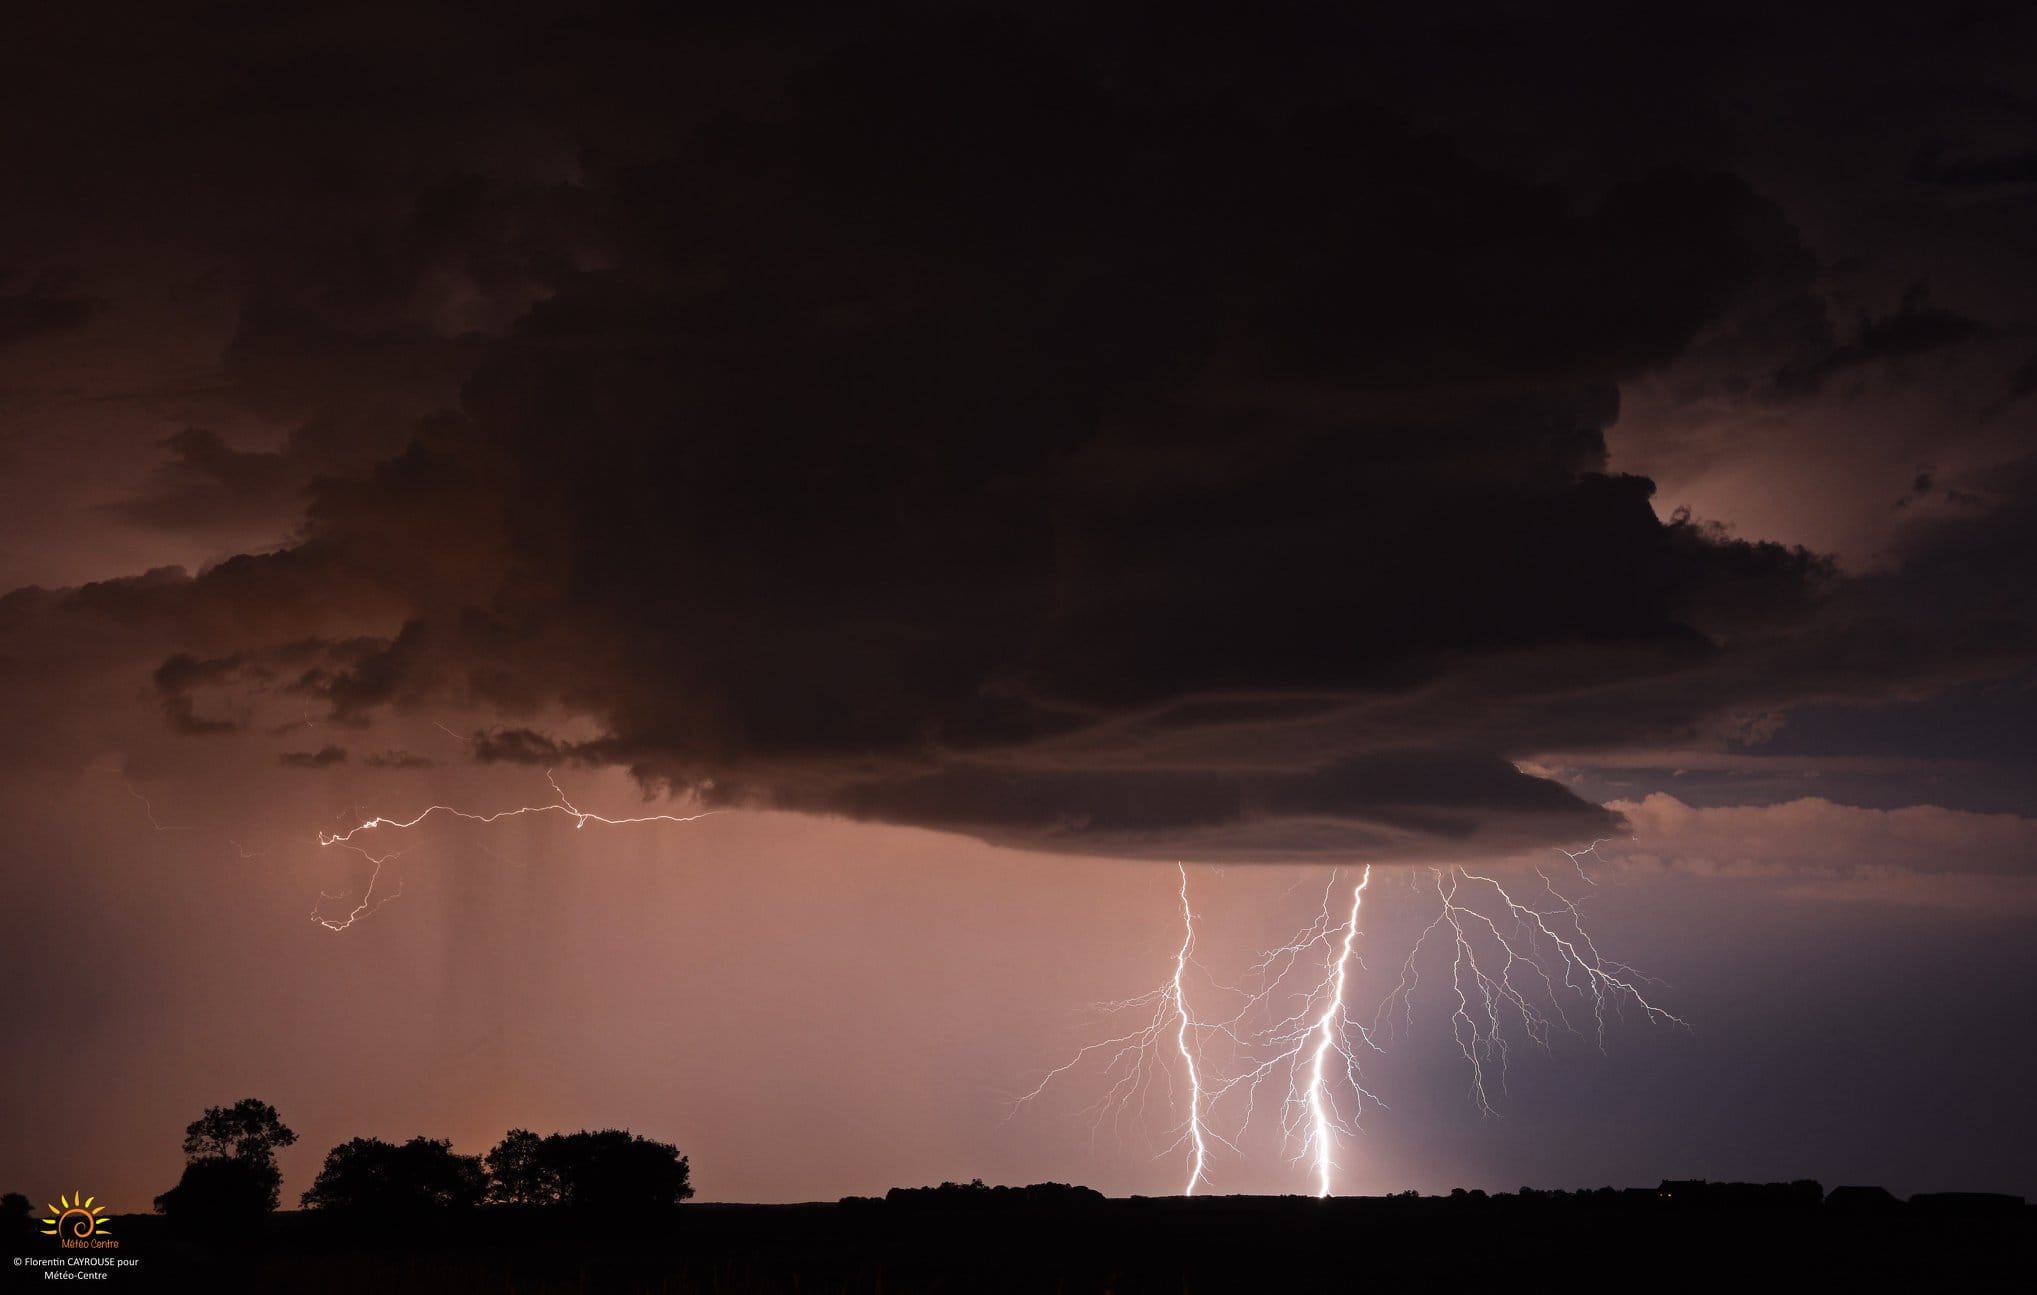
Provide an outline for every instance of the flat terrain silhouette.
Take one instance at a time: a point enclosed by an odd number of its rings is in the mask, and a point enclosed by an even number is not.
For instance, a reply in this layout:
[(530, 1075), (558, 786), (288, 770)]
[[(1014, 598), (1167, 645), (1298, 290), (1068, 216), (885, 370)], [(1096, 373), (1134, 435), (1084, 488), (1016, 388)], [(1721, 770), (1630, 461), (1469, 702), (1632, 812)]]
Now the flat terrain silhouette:
[(652, 1210), (493, 1205), (399, 1219), (370, 1219), (325, 1209), (278, 1213), (231, 1235), (185, 1236), (164, 1216), (123, 1216), (115, 1221), (124, 1256), (143, 1258), (147, 1285), (298, 1291), (681, 1292), (1169, 1292), (1475, 1289), (1502, 1283), (1655, 1290), (2028, 1290), (2037, 1209), (2015, 1197), (1976, 1193), (1932, 1194), (1903, 1201), (1877, 1188), (1675, 1181), (1644, 1189), (1314, 1199), (1298, 1197), (1107, 1198), (1081, 1187), (990, 1188), (977, 1184), (894, 1190), (885, 1197), (786, 1205), (693, 1203)]
[(274, 1152), (297, 1138), (272, 1105), (252, 1097), (207, 1109), (185, 1129), (186, 1170), (149, 1215), (35, 1221), (31, 1200), (16, 1192), (0, 1196), (0, 1236), (13, 1252), (15, 1278), (48, 1280), (53, 1272), (135, 1288), (316, 1292), (770, 1292), (911, 1295), (919, 1292), (1200, 1293), (1351, 1289), (1372, 1292), (1561, 1282), (1650, 1289), (2028, 1290), (2037, 1210), (2015, 1195), (1937, 1192), (1902, 1200), (1878, 1186), (1669, 1180), (1644, 1188), (1362, 1197), (1237, 1196), (1108, 1198), (1086, 1187), (1051, 1182), (1018, 1187), (953, 1182), (807, 1204), (691, 1203), (690, 1161), (675, 1146), (619, 1129), (540, 1134), (513, 1128), (485, 1155), (459, 1155), (447, 1139), (356, 1137), (332, 1147), (297, 1210), (284, 1212)]

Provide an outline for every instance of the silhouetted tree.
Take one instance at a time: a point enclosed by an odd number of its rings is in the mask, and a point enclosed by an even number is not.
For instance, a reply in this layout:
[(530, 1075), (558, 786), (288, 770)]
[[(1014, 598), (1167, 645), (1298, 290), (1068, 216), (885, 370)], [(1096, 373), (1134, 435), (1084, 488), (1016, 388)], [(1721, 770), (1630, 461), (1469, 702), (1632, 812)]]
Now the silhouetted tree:
[(552, 1136), (547, 1142), (546, 1154), (559, 1177), (563, 1202), (569, 1206), (613, 1210), (665, 1209), (693, 1196), (689, 1162), (673, 1145), (653, 1141), (627, 1131), (613, 1129)]
[(584, 1131), (541, 1138), (527, 1130), (512, 1130), (487, 1156), (491, 1178), (490, 1199), (503, 1203), (568, 1206), (616, 1211), (652, 1210), (669, 1207), (692, 1196), (689, 1161), (672, 1146), (621, 1130)]
[(154, 1198), (155, 1209), (181, 1226), (212, 1230), (230, 1230), (259, 1220), (279, 1205), (281, 1176), (278, 1167), (268, 1159), (240, 1159), (228, 1156), (208, 1156), (188, 1162), (177, 1185)]
[(372, 1138), (357, 1138), (331, 1149), (312, 1187), (301, 1196), (306, 1208), (384, 1215), (411, 1215), (469, 1208), (481, 1202), (488, 1182), (480, 1157), (454, 1154), (449, 1140), (435, 1140), (418, 1136), (399, 1146)]
[(192, 1160), (213, 1157), (229, 1157), (240, 1160), (266, 1160), (273, 1163), (275, 1150), (295, 1144), (296, 1134), (282, 1123), (275, 1107), (253, 1098), (245, 1098), (230, 1107), (210, 1107), (186, 1128), (183, 1152)]
[(485, 1157), (489, 1180), (488, 1199), (495, 1203), (526, 1205), (556, 1205), (563, 1199), (563, 1190), (555, 1156), (548, 1153), (548, 1142), (557, 1142), (557, 1134), (548, 1140), (528, 1130), (517, 1129), (509, 1131)]
[(247, 1226), (278, 1207), (282, 1174), (275, 1161), (276, 1149), (294, 1144), (297, 1135), (283, 1123), (273, 1105), (248, 1097), (229, 1107), (210, 1107), (186, 1128), (184, 1147), (188, 1162), (178, 1184), (155, 1198), (155, 1208), (185, 1229), (228, 1230)]
[(24, 1241), (31, 1233), (31, 1203), (29, 1198), (19, 1193), (10, 1192), (0, 1196), (0, 1237), (12, 1242)]

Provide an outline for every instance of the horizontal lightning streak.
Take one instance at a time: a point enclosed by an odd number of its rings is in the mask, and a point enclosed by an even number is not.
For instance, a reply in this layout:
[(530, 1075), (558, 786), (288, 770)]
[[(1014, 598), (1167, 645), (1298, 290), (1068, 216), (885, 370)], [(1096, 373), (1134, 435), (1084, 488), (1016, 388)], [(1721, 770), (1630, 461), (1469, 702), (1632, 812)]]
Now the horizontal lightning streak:
[[(339, 833), (318, 832), (318, 842), (323, 848), (336, 845), (360, 854), (374, 865), (360, 902), (342, 919), (323, 917), (324, 903), (314, 906), (311, 919), (330, 930), (341, 932), (401, 894), (401, 884), (377, 901), (374, 897), (385, 864), (400, 856), (401, 851), (378, 856), (351, 842), (357, 834), (382, 829), (402, 830), (412, 828), (436, 814), (484, 824), (524, 815), (563, 813), (573, 818), (576, 831), (591, 822), (607, 826), (623, 826), (656, 823), (690, 823), (720, 812), (711, 810), (689, 815), (653, 815), (611, 817), (582, 810), (574, 805), (557, 782), (553, 771), (547, 770), (546, 779), (557, 797), (553, 802), (487, 813), (476, 813), (441, 804), (433, 804), (408, 819), (394, 819), (378, 816), (368, 818), (353, 827)], [(321, 892), (320, 901), (344, 898), (345, 892)]]
[(557, 798), (554, 802), (482, 814), (473, 813), (442, 804), (434, 804), (405, 821), (373, 816), (345, 832), (330, 834), (320, 831), (318, 840), (321, 846), (344, 843), (360, 832), (381, 828), (406, 829), (416, 826), (435, 813), (475, 822), (488, 823), (529, 814), (564, 813), (575, 819), (576, 831), (591, 822), (612, 826), (620, 826), (650, 823), (689, 823), (719, 812), (710, 810), (691, 815), (653, 815), (613, 818), (581, 810), (571, 802), (556, 781), (553, 771), (547, 770), (546, 778)]

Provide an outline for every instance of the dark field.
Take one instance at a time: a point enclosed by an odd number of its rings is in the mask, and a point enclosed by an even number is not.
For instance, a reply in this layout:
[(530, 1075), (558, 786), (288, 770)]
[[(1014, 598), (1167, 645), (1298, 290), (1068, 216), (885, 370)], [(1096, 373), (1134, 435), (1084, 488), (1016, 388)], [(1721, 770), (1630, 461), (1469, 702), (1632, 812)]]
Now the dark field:
[[(896, 1193), (889, 1199), (794, 1205), (688, 1204), (660, 1217), (565, 1216), (496, 1208), (437, 1223), (377, 1224), (300, 1212), (276, 1216), (257, 1234), (204, 1239), (178, 1236), (157, 1216), (119, 1217), (120, 1255), (142, 1265), (85, 1289), (568, 1292), (1065, 1292), (1390, 1291), (1478, 1289), (1681, 1290), (2030, 1290), (2034, 1210), (2009, 1198), (1919, 1198), (1911, 1203), (1823, 1202), (1809, 1185), (1761, 1190), (1646, 1191), (1480, 1197), (1103, 1199), (1070, 1190), (1044, 1202), (1018, 1192)], [(55, 1255), (54, 1242), (36, 1236), (15, 1254)], [(24, 1288), (33, 1271), (13, 1269)]]

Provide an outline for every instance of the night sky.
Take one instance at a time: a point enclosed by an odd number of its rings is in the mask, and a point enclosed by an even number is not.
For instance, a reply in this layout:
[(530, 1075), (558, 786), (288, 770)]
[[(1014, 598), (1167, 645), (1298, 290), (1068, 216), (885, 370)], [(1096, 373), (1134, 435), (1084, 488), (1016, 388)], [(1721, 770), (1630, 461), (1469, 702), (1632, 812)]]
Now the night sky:
[[(282, 1160), (288, 1202), (342, 1139), (430, 1134), (477, 1154), (508, 1129), (626, 1126), (687, 1151), (702, 1199), (803, 1201), (946, 1179), (1081, 1181), (1113, 1194), (1181, 1189), (1183, 1094), (1165, 1056), (1132, 1109), (1096, 1117), (1109, 1077), (1080, 1066), (1011, 1106), (1172, 970), (1184, 877), (1199, 930), (1184, 996), (1215, 1021), (1254, 966), (1372, 868), (1351, 1001), (1368, 1026), (1462, 870), (1581, 904), (1592, 938), (1688, 1030), (1628, 1008), (1536, 1047), (1515, 1026), (1506, 1086), (1481, 1113), (1452, 1026), (1447, 958), (1364, 1055), (1367, 1103), (1335, 1154), (1339, 1193), (1787, 1178), (2037, 1194), (2037, 1124), (2028, 1102), (2037, 910), (2037, 14), (2020, 4), (1413, 7), (983, 4), (542, 7), (47, 6), (17, 18), (0, 57), (6, 188), (0, 236), (0, 1189), (88, 1189), (129, 1211), (176, 1181), (181, 1126), (206, 1106), (259, 1095), (302, 1135)], [(1312, 1191), (1275, 1119), (1211, 1159), (1209, 1190)], [(697, 820), (614, 825), (549, 811), (478, 823), (443, 814), (321, 847), (319, 836), (445, 804), (476, 815), (555, 803), (548, 775), (582, 812)]]

